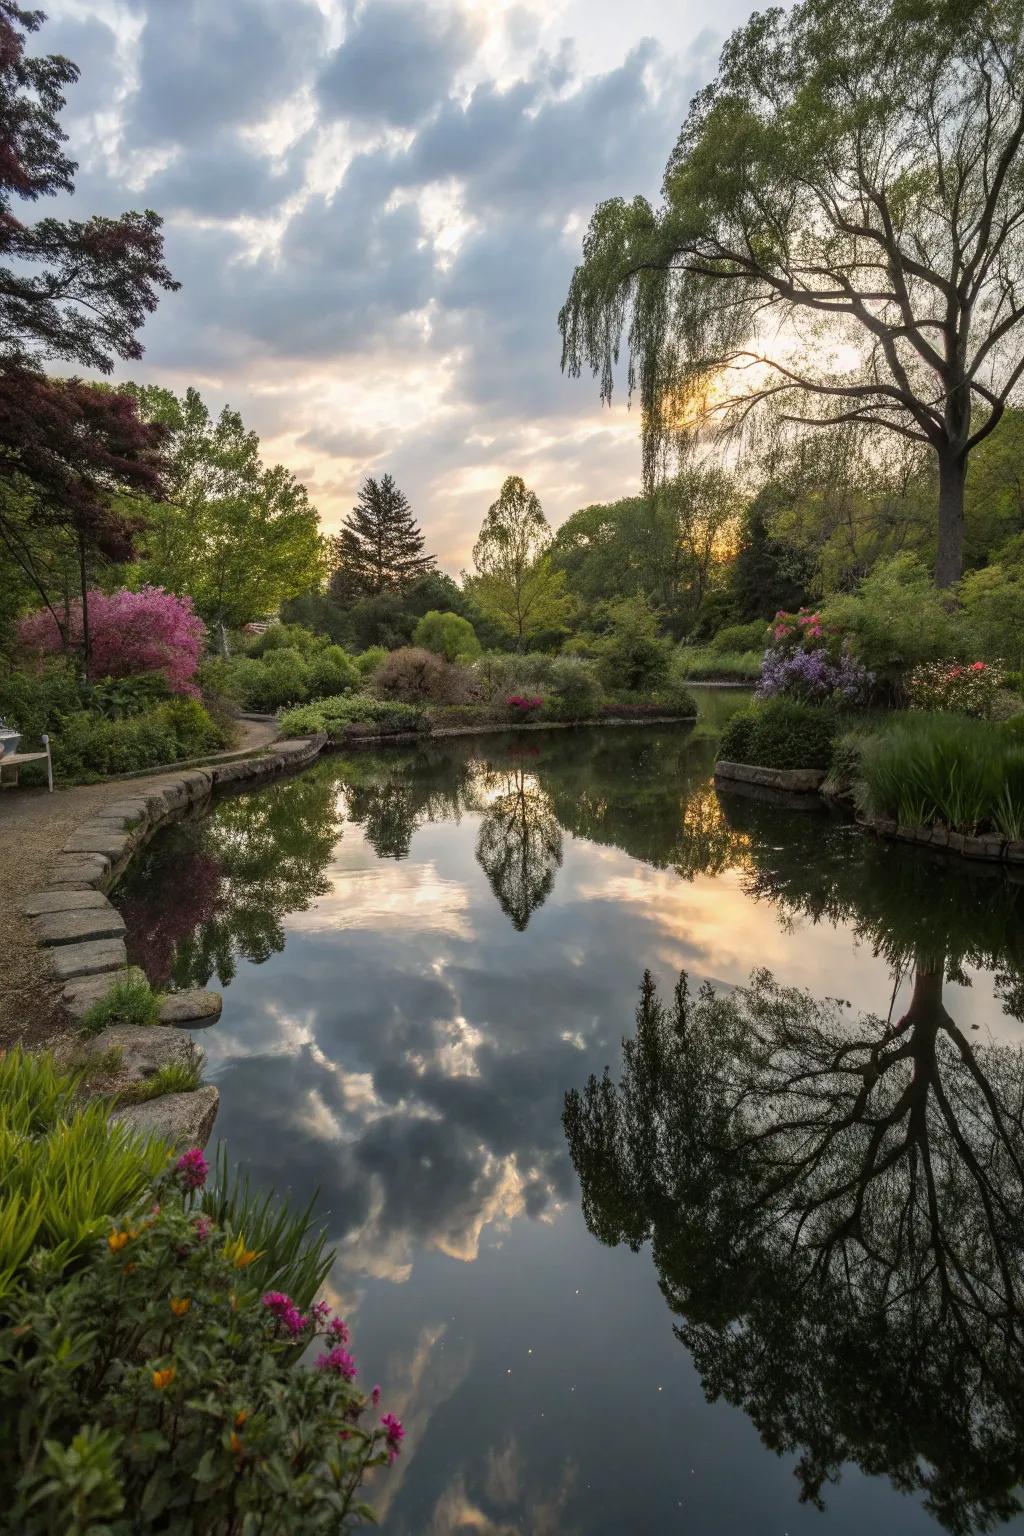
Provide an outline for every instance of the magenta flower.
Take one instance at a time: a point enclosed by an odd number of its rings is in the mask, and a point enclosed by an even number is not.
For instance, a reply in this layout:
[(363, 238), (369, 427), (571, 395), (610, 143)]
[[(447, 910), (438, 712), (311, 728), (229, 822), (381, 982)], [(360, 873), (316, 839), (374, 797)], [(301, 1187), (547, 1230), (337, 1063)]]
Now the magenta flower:
[(357, 1374), (357, 1370), (354, 1358), (340, 1345), (317, 1357), (316, 1368), (322, 1371), (331, 1371), (339, 1375), (347, 1381), (352, 1381)]
[(393, 1462), (400, 1453), (401, 1444), (405, 1433), (403, 1425), (393, 1414), (387, 1413), (381, 1417), (381, 1424), (385, 1427), (389, 1462)]
[(326, 1300), (322, 1300), (313, 1304), (311, 1311), (313, 1318), (318, 1325), (324, 1323), (330, 1314), (330, 1305)]
[(213, 1222), (207, 1215), (201, 1214), (196, 1222), (196, 1235), (200, 1241), (205, 1241), (213, 1229)]
[(175, 1170), (182, 1188), (187, 1191), (195, 1191), (202, 1188), (205, 1184), (209, 1170), (208, 1165), (200, 1147), (193, 1147), (181, 1155), (177, 1161)]
[(371, 1402), (374, 1407), (378, 1405), (380, 1400), (381, 1390), (379, 1385), (375, 1385), (372, 1389), (371, 1394)]
[(295, 1339), (309, 1324), (309, 1318), (301, 1313), (290, 1298), (283, 1292), (267, 1292), (261, 1299), (263, 1306), (272, 1313), (277, 1323)]
[(340, 1317), (336, 1317), (331, 1321), (328, 1331), (338, 1339), (341, 1344), (348, 1344), (350, 1337), (350, 1331), (348, 1325)]

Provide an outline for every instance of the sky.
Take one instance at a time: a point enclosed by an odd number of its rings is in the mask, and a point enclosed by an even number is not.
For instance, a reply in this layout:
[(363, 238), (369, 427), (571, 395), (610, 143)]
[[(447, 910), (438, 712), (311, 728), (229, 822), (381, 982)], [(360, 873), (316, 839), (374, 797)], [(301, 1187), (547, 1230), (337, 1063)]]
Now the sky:
[(622, 400), (603, 408), (595, 381), (562, 376), (557, 319), (594, 205), (609, 195), (657, 197), (662, 173), (694, 91), (712, 77), (722, 41), (752, 8), (741, 0), (722, 0), (711, 10), (691, 0), (461, 0), (52, 0), (31, 51), (66, 53), (82, 70), (63, 118), (78, 169), (74, 216), (151, 207), (165, 217), (167, 260), (182, 290), (164, 297), (141, 335), (146, 357), (115, 374), (182, 390), (193, 384), (215, 410), (229, 402), (259, 432), (267, 460), (283, 462), (306, 484), (328, 534), (336, 530), (365, 475), (391, 472), (409, 497), (432, 551), (453, 575), (467, 564), (483, 516), (507, 474), (523, 475), (555, 526), (579, 506), (635, 492), (640, 476), (638, 417)]

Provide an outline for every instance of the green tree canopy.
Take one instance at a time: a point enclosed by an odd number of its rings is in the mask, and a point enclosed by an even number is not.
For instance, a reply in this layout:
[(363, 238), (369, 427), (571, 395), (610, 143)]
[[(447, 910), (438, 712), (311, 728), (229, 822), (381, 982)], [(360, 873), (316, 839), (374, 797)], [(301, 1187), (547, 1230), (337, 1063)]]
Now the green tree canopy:
[(520, 650), (531, 636), (560, 627), (569, 611), (564, 574), (555, 568), (550, 556), (551, 532), (537, 495), (527, 487), (520, 476), (508, 476), (503, 484), (498, 499), (489, 507), (473, 552), (476, 575), (465, 578), (464, 585), (481, 610), (511, 636)]
[(757, 13), (729, 39), (716, 80), (695, 97), (665, 174), (662, 207), (616, 199), (597, 207), (561, 316), (564, 366), (575, 374), (590, 366), (609, 399), (623, 331), (628, 335), (630, 388), (638, 382), (643, 410), (645, 474), (653, 482), (665, 445), (711, 419), (736, 424), (769, 399), (798, 427), (856, 423), (924, 445), (937, 457), (938, 479), (936, 579), (947, 587), (961, 574), (965, 475), (970, 451), (993, 430), (1024, 377), (1020, 339), (1024, 308), (1024, 9), (1021, 0), (807, 0), (791, 9)]
[(162, 423), (169, 431), (167, 504), (146, 504), (145, 558), (141, 567), (144, 579), (191, 596), (202, 617), (222, 631), (277, 612), (282, 603), (319, 581), (325, 560), (317, 513), (301, 483), (281, 465), (264, 466), (258, 436), (245, 428), (240, 414), (226, 407), (215, 420), (194, 388), (180, 398), (164, 388), (127, 386), (146, 419)]
[(422, 617), (417, 624), (412, 636), (414, 645), (422, 647), (442, 656), (449, 662), (473, 660), (480, 655), (481, 647), (471, 623), (456, 613), (431, 610)]

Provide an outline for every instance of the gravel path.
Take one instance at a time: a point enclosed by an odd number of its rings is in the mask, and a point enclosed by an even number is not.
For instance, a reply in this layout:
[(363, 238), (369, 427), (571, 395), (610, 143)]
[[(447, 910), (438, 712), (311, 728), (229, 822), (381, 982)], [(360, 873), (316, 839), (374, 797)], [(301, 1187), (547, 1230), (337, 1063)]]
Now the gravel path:
[[(27, 923), (19, 909), (22, 896), (43, 887), (51, 863), (76, 826), (105, 803), (129, 797), (135, 787), (150, 782), (146, 777), (56, 790), (51, 796), (45, 789), (5, 789), (0, 795), (0, 1050), (19, 1042), (36, 1047), (64, 1031), (65, 1021), (59, 1002), (60, 987), (50, 977)], [(238, 750), (256, 751), (269, 745), (278, 734), (275, 723), (241, 720)]]

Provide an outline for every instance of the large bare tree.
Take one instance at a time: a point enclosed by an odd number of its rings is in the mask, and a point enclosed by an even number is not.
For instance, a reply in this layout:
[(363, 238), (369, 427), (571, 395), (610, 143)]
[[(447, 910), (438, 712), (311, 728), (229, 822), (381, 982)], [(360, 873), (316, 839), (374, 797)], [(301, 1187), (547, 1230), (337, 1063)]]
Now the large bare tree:
[(561, 318), (564, 369), (599, 373), (603, 398), (609, 399), (624, 332), (629, 352), (628, 388), (638, 386), (643, 413), (645, 475), (651, 483), (671, 442), (710, 420), (735, 426), (770, 399), (793, 424), (863, 423), (930, 447), (938, 457), (937, 582), (951, 586), (961, 574), (965, 474), (970, 450), (996, 426), (1024, 379), (1024, 0), (807, 0), (791, 10), (757, 13), (727, 41), (716, 80), (695, 98), (667, 168), (660, 209), (641, 198), (605, 202), (595, 210)]

